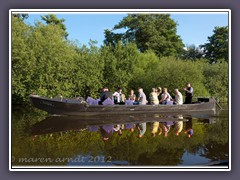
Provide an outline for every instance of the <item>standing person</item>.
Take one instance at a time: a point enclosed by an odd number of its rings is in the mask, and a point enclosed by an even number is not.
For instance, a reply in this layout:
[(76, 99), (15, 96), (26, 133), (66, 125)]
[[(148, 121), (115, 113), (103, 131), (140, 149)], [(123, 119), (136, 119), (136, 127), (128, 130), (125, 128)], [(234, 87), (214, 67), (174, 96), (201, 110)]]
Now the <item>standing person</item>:
[(136, 98), (136, 94), (135, 96), (134, 91), (132, 88), (128, 97), (128, 100), (130, 100), (134, 102), (135, 102)]
[(138, 99), (137, 99), (139, 103), (139, 105), (146, 105), (147, 103), (146, 97), (145, 93), (144, 93), (142, 88), (139, 88), (138, 91), (139, 92)]
[(124, 102), (125, 102), (125, 96), (122, 92), (122, 87), (121, 89), (119, 86), (118, 91), (116, 91), (113, 95), (114, 99), (114, 103), (116, 104), (120, 104)]
[(102, 104), (102, 102), (106, 100), (108, 98), (110, 98), (112, 100), (113, 99), (113, 95), (106, 86), (105, 88), (104, 86), (103, 91), (100, 96), (100, 102), (98, 103)]
[(174, 104), (179, 105), (183, 104), (183, 98), (181, 92), (177, 89), (174, 90), (175, 95)]
[(158, 105), (159, 103), (158, 97), (159, 93), (158, 95), (157, 90), (156, 88), (152, 88), (152, 92), (149, 94), (150, 104), (153, 105)]
[(190, 83), (187, 83), (185, 88), (183, 89), (185, 92), (185, 100), (184, 104), (191, 104), (192, 102), (193, 92), (193, 88), (192, 88)]

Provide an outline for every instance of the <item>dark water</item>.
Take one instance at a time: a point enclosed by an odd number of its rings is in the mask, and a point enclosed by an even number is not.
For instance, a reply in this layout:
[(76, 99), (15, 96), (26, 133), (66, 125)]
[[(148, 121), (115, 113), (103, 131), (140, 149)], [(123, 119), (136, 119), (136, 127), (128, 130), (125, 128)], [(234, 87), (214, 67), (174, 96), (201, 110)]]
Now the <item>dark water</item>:
[(156, 114), (135, 114), (88, 116), (49, 116), (39, 111), (32, 111), (28, 110), (20, 112), (19, 110), (13, 112), (12, 119), (12, 165), (16, 166), (107, 166), (157, 166), (161, 167), (168, 166), (193, 166), (202, 166), (223, 165), (228, 166), (229, 144), (229, 124), (228, 111), (220, 111), (213, 115), (203, 115), (203, 114), (191, 116), (176, 116)]

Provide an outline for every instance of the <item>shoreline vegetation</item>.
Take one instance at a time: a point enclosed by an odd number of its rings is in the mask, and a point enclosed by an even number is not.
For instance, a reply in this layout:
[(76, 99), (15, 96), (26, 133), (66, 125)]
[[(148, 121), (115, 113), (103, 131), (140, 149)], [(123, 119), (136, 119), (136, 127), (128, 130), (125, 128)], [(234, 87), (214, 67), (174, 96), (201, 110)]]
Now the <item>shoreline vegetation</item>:
[[(181, 43), (176, 49), (168, 47), (162, 48), (170, 42), (175, 41), (170, 39), (160, 47), (159, 40), (151, 42), (152, 46), (148, 48), (138, 41), (125, 41), (122, 37), (117, 42), (116, 35), (109, 31), (105, 31), (105, 35), (106, 39), (104, 45), (98, 47), (96, 41), (90, 40), (89, 45), (80, 45), (75, 41), (71, 41), (67, 39), (66, 29), (62, 21), (53, 16), (45, 17), (46, 24), (37, 21), (34, 26), (26, 24), (23, 19), (27, 16), (12, 16), (12, 40), (11, 44), (12, 50), (12, 102), (13, 106), (18, 105), (24, 106), (30, 104), (28, 96), (33, 93), (46, 97), (78, 97), (76, 96), (98, 98), (100, 94), (99, 89), (106, 85), (112, 93), (120, 86), (127, 97), (131, 89), (134, 89), (136, 94), (138, 87), (142, 87), (147, 97), (153, 87), (167, 87), (172, 95), (175, 88), (178, 88), (184, 96), (183, 88), (186, 82), (190, 82), (194, 89), (194, 96), (217, 97), (222, 102), (228, 102), (228, 61), (223, 57), (216, 57), (213, 62), (213, 57), (208, 58), (207, 54), (200, 56), (195, 56), (198, 52), (187, 50), (183, 52), (178, 49), (185, 46)], [(170, 20), (168, 16), (164, 16), (171, 25), (173, 30), (176, 31), (176, 25)], [(130, 26), (122, 24), (130, 19), (124, 19), (117, 27)], [(159, 47), (152, 47), (154, 43), (159, 45)], [(181, 42), (181, 38), (177, 36), (177, 41)], [(190, 55), (191, 52), (196, 54), (194, 56)], [(219, 29), (215, 28), (214, 34)], [(213, 35), (209, 39), (210, 43)], [(209, 43), (205, 43), (206, 48)], [(168, 38), (166, 34), (165, 38)]]

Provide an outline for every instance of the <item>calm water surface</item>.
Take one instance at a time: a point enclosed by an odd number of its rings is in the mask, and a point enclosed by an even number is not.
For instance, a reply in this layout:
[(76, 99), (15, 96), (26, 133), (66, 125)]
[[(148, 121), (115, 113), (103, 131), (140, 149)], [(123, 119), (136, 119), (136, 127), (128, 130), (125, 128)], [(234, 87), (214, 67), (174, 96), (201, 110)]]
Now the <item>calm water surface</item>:
[(156, 114), (107, 115), (95, 116), (49, 116), (39, 111), (21, 110), (14, 110), (12, 118), (12, 165), (17, 166), (109, 166), (193, 166), (228, 165), (229, 145), (229, 126), (228, 111), (220, 111), (215, 115), (203, 115), (205, 114), (191, 116), (181, 115), (176, 116)]

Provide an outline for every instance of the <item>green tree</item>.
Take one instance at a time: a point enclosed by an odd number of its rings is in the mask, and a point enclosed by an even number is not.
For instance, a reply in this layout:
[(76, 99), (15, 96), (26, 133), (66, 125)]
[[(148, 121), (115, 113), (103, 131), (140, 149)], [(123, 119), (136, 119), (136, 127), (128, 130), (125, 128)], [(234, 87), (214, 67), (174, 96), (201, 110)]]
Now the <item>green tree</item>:
[(102, 47), (101, 52), (101, 57), (104, 61), (104, 68), (103, 73), (104, 81), (104, 85), (108, 86), (112, 91), (116, 89), (116, 88), (120, 86), (124, 90), (128, 89), (130, 81), (132, 80), (133, 76), (134, 67), (139, 53), (135, 44), (129, 43), (127, 43), (124, 47), (122, 43), (123, 42), (118, 42), (115, 47), (107, 46)]
[[(116, 25), (114, 27), (112, 31), (108, 30), (105, 30), (105, 44), (109, 45), (110, 44), (114, 46), (117, 42), (121, 40), (125, 44), (128, 42), (132, 42), (136, 43), (137, 47), (141, 52), (145, 52), (148, 50), (153, 50), (159, 57), (166, 56), (177, 56), (182, 50), (184, 46), (180, 37), (176, 34), (177, 30), (176, 27), (177, 25), (175, 21), (170, 18), (170, 15), (166, 14), (130, 14), (125, 17)], [(126, 32), (122, 33), (114, 33), (115, 30), (121, 30), (126, 28)]]
[(18, 19), (23, 20), (27, 19), (29, 16), (28, 14), (13, 14), (13, 17), (17, 17)]
[(224, 59), (227, 63), (228, 61), (228, 49), (229, 39), (228, 26), (223, 26), (225, 27), (215, 27), (215, 29), (213, 31), (213, 35), (207, 38), (209, 42), (204, 44), (204, 45), (199, 46), (204, 49), (203, 50), (205, 58), (209, 59), (209, 60), (211, 63), (216, 62), (222, 59)]
[(229, 86), (228, 83), (229, 79), (228, 74), (228, 63), (225, 61), (221, 61), (214, 64), (209, 64), (209, 65), (204, 67), (203, 72), (203, 74), (205, 78), (205, 86), (208, 90), (211, 95), (225, 101), (228, 97)]
[(184, 51), (183, 55), (183, 59), (193, 60), (194, 61), (198, 59), (201, 59), (203, 55), (203, 53), (199, 47), (197, 47), (193, 44), (188, 46), (187, 46), (185, 50)]
[(66, 32), (66, 27), (64, 23), (65, 21), (65, 19), (58, 19), (56, 15), (52, 14), (48, 14), (50, 15), (41, 16), (42, 20), (43, 20), (48, 24), (56, 25), (60, 27), (63, 31), (64, 34), (63, 34), (66, 39), (67, 39), (68, 35), (67, 30)]

